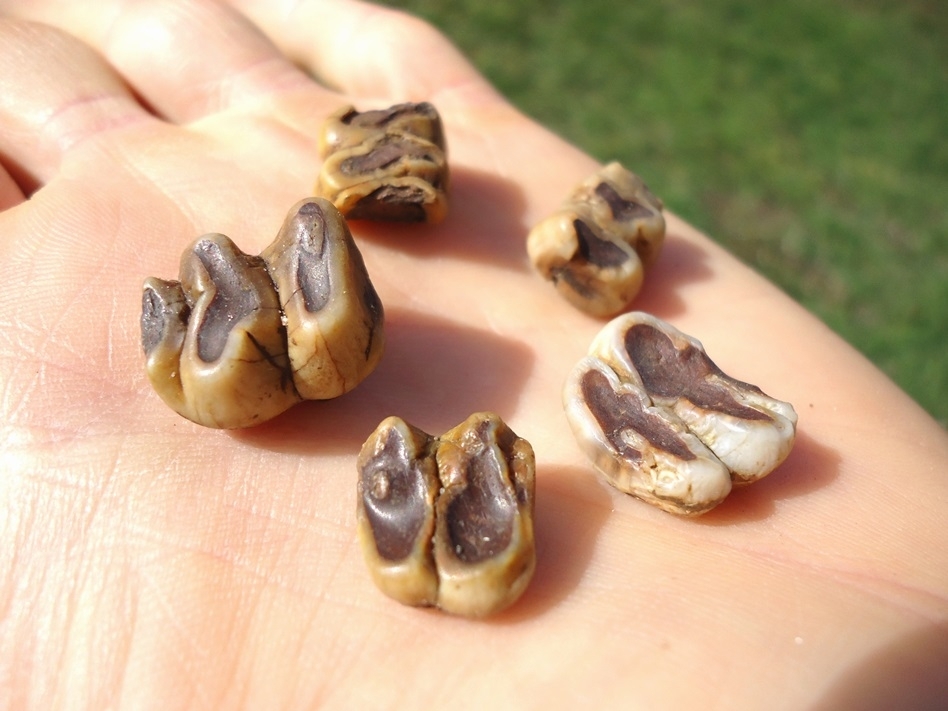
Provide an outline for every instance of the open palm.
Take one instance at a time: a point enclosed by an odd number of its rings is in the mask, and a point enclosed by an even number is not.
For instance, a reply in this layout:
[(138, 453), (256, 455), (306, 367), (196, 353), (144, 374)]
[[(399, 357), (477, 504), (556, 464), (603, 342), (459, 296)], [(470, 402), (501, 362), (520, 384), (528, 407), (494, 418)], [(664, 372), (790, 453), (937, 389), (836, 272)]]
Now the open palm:
[[(784, 466), (699, 519), (678, 519), (604, 486), (573, 442), (559, 399), (564, 378), (603, 323), (574, 310), (528, 268), (524, 237), (597, 163), (513, 110), (431, 27), (391, 11), (347, 0), (219, 5), (208, 2), (8, 2), (0, 5), (0, 345), (0, 706), (7, 708), (446, 708), (452, 706), (722, 708), (884, 707), (889, 692), (918, 709), (946, 693), (942, 667), (948, 655), (948, 437), (912, 401), (800, 307), (691, 227), (670, 215), (667, 245), (635, 304), (699, 338), (723, 370), (795, 405), (800, 416), (797, 444)], [(216, 431), (189, 423), (164, 406), (145, 378), (138, 325), (142, 279), (175, 276), (182, 249), (198, 234), (222, 231), (252, 255), (271, 242), (289, 206), (310, 193), (319, 167), (316, 145), (321, 120), (345, 102), (368, 108), (431, 100), (444, 117), (452, 175), (450, 214), (437, 227), (352, 223), (353, 232), (386, 310), (386, 350), (378, 370), (354, 391), (336, 400), (303, 403), (254, 430)], [(379, 420), (394, 413), (430, 432), (442, 433), (476, 410), (495, 410), (537, 450), (537, 573), (520, 602), (494, 619), (472, 621), (397, 605), (373, 588), (355, 539), (355, 455)]]

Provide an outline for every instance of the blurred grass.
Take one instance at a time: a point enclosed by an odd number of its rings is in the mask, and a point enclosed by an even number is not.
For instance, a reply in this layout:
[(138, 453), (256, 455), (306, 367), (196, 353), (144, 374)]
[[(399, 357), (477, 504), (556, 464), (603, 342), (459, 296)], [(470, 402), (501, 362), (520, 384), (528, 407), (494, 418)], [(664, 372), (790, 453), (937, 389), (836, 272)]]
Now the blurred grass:
[(392, 0), (386, 4), (416, 13), (442, 29), (517, 106), (601, 160), (618, 159), (644, 177), (672, 210), (705, 231), (787, 291), (868, 356), (945, 425), (948, 421), (948, 86), (948, 7), (940, 0), (790, 0), (784, 3), (760, 3), (753, 0), (643, 0), (628, 3), (608, 0)]

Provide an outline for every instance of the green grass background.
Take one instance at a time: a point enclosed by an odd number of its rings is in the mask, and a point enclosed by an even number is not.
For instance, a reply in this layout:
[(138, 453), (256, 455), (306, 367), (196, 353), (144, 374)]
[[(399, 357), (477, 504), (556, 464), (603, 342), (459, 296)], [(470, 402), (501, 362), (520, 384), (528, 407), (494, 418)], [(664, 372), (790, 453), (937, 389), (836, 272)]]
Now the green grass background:
[(944, 425), (948, 423), (948, 33), (948, 7), (943, 0), (786, 0), (780, 4), (747, 0), (575, 0), (391, 0), (385, 4), (417, 13), (443, 30), (514, 104), (601, 160), (617, 159), (644, 177), (669, 208), (703, 230), (782, 287), (873, 360)]

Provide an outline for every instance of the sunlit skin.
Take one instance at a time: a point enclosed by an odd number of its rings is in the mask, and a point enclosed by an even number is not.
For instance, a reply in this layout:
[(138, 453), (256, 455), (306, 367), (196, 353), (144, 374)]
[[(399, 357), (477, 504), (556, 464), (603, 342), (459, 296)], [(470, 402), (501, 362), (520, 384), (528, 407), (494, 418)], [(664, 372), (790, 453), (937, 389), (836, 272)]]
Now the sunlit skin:
[[(559, 400), (563, 381), (603, 323), (572, 308), (528, 266), (524, 237), (598, 163), (510, 107), (436, 30), (394, 12), (346, 0), (246, 3), (1, 0), (0, 38), (0, 624), (0, 708), (510, 708), (852, 708), (896, 698), (904, 708), (933, 708), (948, 691), (943, 668), (948, 649), (948, 435), (907, 396), (804, 309), (669, 210), (667, 242), (634, 304), (701, 340), (720, 368), (795, 406), (800, 416), (796, 446), (783, 466), (698, 519), (678, 518), (614, 490), (600, 480), (573, 440)], [(333, 401), (303, 403), (257, 429), (228, 432), (199, 427), (166, 408), (146, 380), (138, 323), (143, 278), (176, 272), (181, 250), (199, 234), (221, 231), (254, 255), (271, 242), (289, 207), (313, 191), (321, 120), (347, 102), (363, 109), (422, 99), (435, 103), (444, 120), (452, 178), (449, 214), (437, 227), (351, 225), (386, 311), (386, 351), (377, 370), (354, 391)], [(355, 460), (362, 443), (384, 416), (396, 414), (429, 432), (443, 432), (482, 409), (495, 411), (536, 450), (536, 575), (519, 602), (495, 618), (479, 622), (399, 605), (375, 589), (356, 544)]]

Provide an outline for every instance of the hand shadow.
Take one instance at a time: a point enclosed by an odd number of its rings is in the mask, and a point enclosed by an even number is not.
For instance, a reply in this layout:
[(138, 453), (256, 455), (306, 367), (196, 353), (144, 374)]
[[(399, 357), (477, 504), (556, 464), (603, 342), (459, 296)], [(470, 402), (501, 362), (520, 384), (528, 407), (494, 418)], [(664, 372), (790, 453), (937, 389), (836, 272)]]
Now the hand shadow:
[(713, 276), (713, 272), (707, 265), (707, 254), (700, 246), (676, 234), (668, 234), (657, 261), (646, 271), (642, 289), (631, 305), (630, 309), (647, 312), (666, 320), (686, 311), (687, 304), (676, 292), (683, 285), (708, 279)]
[(485, 622), (498, 625), (516, 624), (543, 614), (564, 600), (580, 583), (590, 562), (599, 532), (612, 512), (612, 501), (606, 490), (596, 481), (594, 472), (585, 468), (571, 467), (544, 467), (540, 462), (537, 469), (535, 525), (535, 536), (537, 552), (537, 566), (533, 579), (521, 598), (511, 607)]
[(948, 697), (948, 677), (944, 674), (948, 663), (948, 626), (941, 624), (921, 628), (872, 653), (836, 680), (812, 710), (858, 709), (862, 711), (883, 711), (891, 709), (911, 709), (915, 711), (934, 711), (945, 708)]
[(523, 216), (526, 208), (525, 195), (516, 183), (482, 171), (460, 168), (452, 171), (448, 216), (439, 225), (384, 223), (365, 221), (350, 221), (350, 226), (358, 241), (364, 239), (419, 258), (434, 258), (453, 257), (463, 261), (485, 263), (517, 270), (526, 270), (529, 265), (525, 245), (529, 227), (524, 225)]
[(519, 402), (521, 390), (532, 369), (534, 356), (527, 346), (489, 331), (403, 309), (396, 309), (386, 313), (386, 350), (376, 371), (353, 391), (332, 400), (303, 402), (274, 419), (253, 428), (230, 432), (231, 436), (243, 442), (275, 451), (302, 454), (351, 452), (354, 457), (367, 437), (386, 416), (396, 415), (434, 435), (439, 435), (463, 421), (474, 412), (492, 410), (503, 416)]

